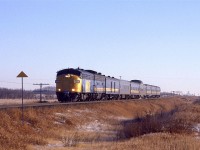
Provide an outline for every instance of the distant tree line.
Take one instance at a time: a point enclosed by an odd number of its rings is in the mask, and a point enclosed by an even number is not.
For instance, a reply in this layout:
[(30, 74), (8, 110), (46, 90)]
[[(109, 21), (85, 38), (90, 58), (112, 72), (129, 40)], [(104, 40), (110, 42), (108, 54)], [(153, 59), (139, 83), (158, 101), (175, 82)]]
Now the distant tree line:
[[(19, 89), (14, 89), (0, 88), (0, 99), (18, 99), (22, 97), (22, 91)], [(24, 98), (27, 99), (33, 99), (35, 96), (33, 92), (31, 91), (24, 90), (23, 95)]]
[[(56, 99), (57, 98), (56, 95), (56, 91), (55, 93), (56, 89), (56, 88), (52, 86), (49, 86), (42, 88), (42, 97), (45, 99)], [(36, 98), (39, 98), (40, 96), (40, 89), (37, 89), (33, 90), (34, 95), (35, 93)]]
[[(18, 99), (22, 98), (22, 93), (21, 89), (14, 89), (0, 88), (0, 99)], [(55, 87), (44, 87), (42, 90), (42, 96), (46, 99), (52, 99), (56, 98), (55, 91)], [(23, 95), (24, 99), (36, 99), (38, 98), (40, 93), (40, 89), (34, 89), (36, 90), (31, 91), (33, 90), (24, 90)]]

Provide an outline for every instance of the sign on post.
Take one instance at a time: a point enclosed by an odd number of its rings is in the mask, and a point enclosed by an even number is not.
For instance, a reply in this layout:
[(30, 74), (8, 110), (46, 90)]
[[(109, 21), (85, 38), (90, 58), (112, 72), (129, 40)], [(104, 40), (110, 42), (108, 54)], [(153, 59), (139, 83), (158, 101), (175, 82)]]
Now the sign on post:
[(22, 70), (17, 77), (20, 78), (22, 78), (22, 122), (24, 125), (24, 117), (23, 106), (24, 108), (23, 103), (23, 79), (24, 77), (28, 77)]

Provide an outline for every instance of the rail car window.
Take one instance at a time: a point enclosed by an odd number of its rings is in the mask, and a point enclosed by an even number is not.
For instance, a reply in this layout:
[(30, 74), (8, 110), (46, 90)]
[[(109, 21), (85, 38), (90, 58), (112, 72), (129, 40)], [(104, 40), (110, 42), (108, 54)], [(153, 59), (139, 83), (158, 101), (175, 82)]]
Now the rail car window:
[(122, 86), (123, 89), (129, 89), (130, 87), (126, 85)]
[(114, 93), (115, 91), (115, 81), (114, 83)]
[(86, 74), (82, 74), (82, 78), (85, 79), (89, 80), (93, 80), (94, 77), (92, 75)]
[(68, 74), (64, 76), (67, 78), (70, 78), (71, 76), (72, 75)]
[(111, 83), (111, 93), (112, 91), (112, 81)]

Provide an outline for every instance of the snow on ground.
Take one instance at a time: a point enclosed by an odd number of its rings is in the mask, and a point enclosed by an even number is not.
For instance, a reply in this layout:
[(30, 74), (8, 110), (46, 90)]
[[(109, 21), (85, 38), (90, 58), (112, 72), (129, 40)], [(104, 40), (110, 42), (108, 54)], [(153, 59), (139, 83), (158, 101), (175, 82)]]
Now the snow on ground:
[(80, 116), (84, 113), (92, 113), (92, 111), (88, 109), (81, 110), (77, 109), (72, 111), (71, 110), (67, 110), (68, 113), (55, 113), (56, 116), (65, 117), (71, 116), (69, 117), (74, 116)]
[(193, 128), (192, 130), (194, 131), (196, 136), (197, 136), (198, 139), (200, 139), (200, 123), (198, 124), (196, 124)]
[(54, 150), (60, 148), (64, 148), (64, 144), (60, 141), (51, 141), (51, 144), (48, 144), (44, 146), (36, 145), (34, 148), (34, 150)]
[(200, 124), (198, 124), (194, 126), (193, 130), (199, 133), (200, 133)]
[(121, 121), (126, 120), (128, 120), (132, 118), (122, 117), (115, 117), (116, 119)]
[(65, 117), (68, 115), (64, 113), (55, 113), (56, 119), (55, 117), (56, 121), (54, 121), (54, 124), (61, 125), (65, 123)]
[[(15, 105), (20, 104), (22, 103), (22, 99), (0, 99), (0, 105), (14, 105), (17, 104)], [(23, 99), (23, 103), (25, 104), (29, 104), (38, 103), (39, 101), (39, 99)], [(58, 101), (54, 99), (48, 100), (43, 99), (42, 101), (47, 101), (49, 103), (54, 103)]]
[(54, 124), (59, 125), (61, 125), (65, 123), (66, 122), (54, 121)]
[(115, 116), (111, 115), (106, 117), (109, 117), (107, 118), (118, 121), (123, 121), (132, 119), (132, 118), (121, 116)]
[(97, 120), (93, 121), (95, 122), (90, 122), (85, 124), (81, 126), (78, 126), (78, 130), (86, 131), (95, 132), (100, 132), (104, 131), (104, 130), (106, 127), (106, 125), (101, 123)]
[[(21, 104), (22, 103), (22, 99), (0, 99), (0, 105), (6, 105), (17, 104)], [(23, 100), (24, 104), (35, 103), (39, 101), (35, 99), (34, 99), (25, 99)]]
[(59, 142), (60, 143), (50, 144), (46, 145), (50, 148), (53, 148), (64, 147), (64, 144)]
[(61, 117), (62, 116), (66, 116), (68, 114), (64, 113), (55, 113), (55, 115)]

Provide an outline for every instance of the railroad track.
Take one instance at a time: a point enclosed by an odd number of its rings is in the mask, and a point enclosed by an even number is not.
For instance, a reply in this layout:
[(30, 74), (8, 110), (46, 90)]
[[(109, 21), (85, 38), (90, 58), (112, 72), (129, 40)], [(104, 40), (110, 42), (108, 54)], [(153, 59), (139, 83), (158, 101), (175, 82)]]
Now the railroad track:
[[(58, 102), (48, 103), (49, 102), (45, 103), (38, 103), (40, 102), (36, 103), (24, 104), (24, 108), (33, 108), (48, 107), (62, 106), (65, 105), (75, 105), (86, 104), (101, 103), (117, 102), (137, 101), (143, 101), (156, 100), (159, 98), (154, 98), (156, 99), (138, 99), (122, 100), (114, 100), (98, 101), (93, 101), (77, 102), (72, 102), (62, 103)], [(5, 109), (20, 108), (22, 107), (22, 104), (12, 104), (10, 105), (0, 105), (0, 109)]]

